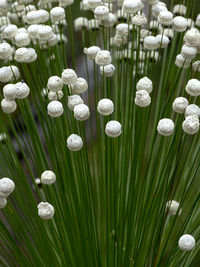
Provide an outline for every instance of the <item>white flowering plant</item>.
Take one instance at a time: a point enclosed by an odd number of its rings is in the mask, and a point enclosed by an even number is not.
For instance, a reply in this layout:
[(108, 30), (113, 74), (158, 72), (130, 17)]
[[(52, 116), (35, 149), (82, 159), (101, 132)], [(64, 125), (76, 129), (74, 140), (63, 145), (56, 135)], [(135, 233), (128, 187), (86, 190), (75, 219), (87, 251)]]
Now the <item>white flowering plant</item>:
[(0, 79), (1, 89), (0, 147), (0, 266), (101, 266), (105, 267), (120, 266), (199, 266), (200, 260), (200, 192), (199, 188), (200, 176), (200, 145), (199, 132), (200, 102), (200, 20), (199, 1), (171, 0), (166, 3), (158, 0), (86, 0), (79, 1), (69, 0), (48, 1), (17, 0), (0, 0)]

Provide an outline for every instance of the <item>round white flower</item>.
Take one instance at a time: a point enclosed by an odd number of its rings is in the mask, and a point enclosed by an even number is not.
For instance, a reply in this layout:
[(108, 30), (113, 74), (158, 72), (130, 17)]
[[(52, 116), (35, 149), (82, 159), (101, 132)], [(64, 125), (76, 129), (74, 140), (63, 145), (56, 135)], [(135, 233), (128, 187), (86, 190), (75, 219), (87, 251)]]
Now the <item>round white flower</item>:
[(119, 122), (115, 120), (113, 120), (109, 121), (106, 125), (105, 129), (105, 133), (110, 137), (114, 138), (120, 136), (122, 131), (122, 127), (120, 123)]
[(4, 98), (1, 102), (1, 107), (3, 111), (3, 112), (8, 114), (12, 113), (16, 110), (17, 106), (16, 102), (13, 100), (9, 100)]
[(100, 73), (103, 77), (103, 75), (106, 77), (112, 77), (114, 74), (115, 70), (115, 66), (112, 64), (111, 64), (104, 66), (100, 66)]
[(117, 25), (116, 28), (116, 35), (119, 36), (123, 36), (121, 37), (128, 36), (128, 24), (124, 23), (121, 23)]
[(145, 15), (144, 14), (140, 15), (139, 14), (135, 15), (132, 19), (132, 24), (137, 26), (141, 26), (147, 24), (147, 19)]
[(100, 0), (88, 0), (88, 4), (92, 10), (93, 9), (94, 9), (102, 4), (102, 1)]
[(173, 14), (169, 11), (161, 11), (159, 14), (157, 20), (158, 18), (158, 22), (165, 26), (168, 26), (172, 24), (173, 18)]
[(181, 236), (178, 242), (178, 245), (181, 250), (185, 251), (189, 251), (193, 249), (195, 245), (195, 240), (193, 236), (189, 234), (185, 234)]
[(13, 74), (10, 68), (8, 67), (1, 67), (0, 70), (0, 81), (4, 83), (6, 83), (12, 80), (13, 76)]
[(148, 92), (149, 93), (151, 93), (153, 88), (153, 84), (151, 80), (147, 77), (145, 77), (141, 78), (137, 83), (136, 86), (137, 90), (144, 90)]
[(68, 150), (75, 151), (79, 151), (83, 146), (83, 142), (81, 137), (75, 134), (70, 135), (67, 139), (67, 147), (70, 149)]
[(84, 48), (84, 53), (87, 54), (88, 59), (91, 60), (95, 60), (95, 58), (97, 54), (101, 49), (97, 46), (92, 46), (88, 48)]
[(15, 42), (18, 47), (22, 47), (27, 46), (30, 44), (30, 40), (29, 36), (27, 32), (20, 32), (16, 34), (15, 37)]
[(194, 96), (199, 96), (200, 94), (200, 81), (196, 79), (190, 79), (187, 84), (186, 86), (186, 90), (189, 95)]
[(195, 116), (200, 117), (200, 108), (195, 104), (191, 104), (189, 105), (188, 105), (185, 111), (185, 117), (190, 116)]
[(15, 54), (14, 59), (18, 62), (27, 62), (29, 60), (30, 56), (28, 48), (22, 47), (20, 48), (18, 48), (15, 52)]
[(10, 100), (14, 100), (16, 96), (16, 89), (14, 84), (8, 84), (4, 86), (3, 89), (3, 95), (6, 99)]
[(182, 32), (186, 30), (187, 28), (187, 21), (184, 17), (180, 16), (176, 16), (178, 17), (174, 17), (172, 24), (173, 29), (178, 32)]
[(54, 212), (54, 207), (50, 204), (47, 202), (40, 202), (38, 205), (38, 214), (42, 219), (47, 220), (53, 218), (54, 214), (55, 210)]
[(63, 86), (63, 81), (60, 77), (56, 76), (51, 76), (48, 80), (47, 86), (50, 91), (56, 92), (62, 90)]
[(77, 78), (76, 82), (72, 84), (72, 93), (75, 94), (81, 94), (85, 92), (85, 90), (86, 92), (88, 88), (88, 84), (86, 80), (85, 79), (80, 77), (81, 78)]
[[(167, 210), (169, 215), (171, 216), (175, 216), (177, 213), (179, 207), (179, 203), (178, 202), (174, 200), (171, 200), (167, 202), (166, 205), (166, 210)], [(178, 213), (178, 215), (181, 215), (182, 209), (180, 209)]]
[(182, 15), (185, 16), (186, 15), (187, 7), (186, 6), (181, 4), (178, 4), (174, 6), (173, 9), (173, 13), (178, 15)]
[(158, 2), (158, 3), (152, 6), (152, 13), (155, 18), (157, 18), (159, 16), (160, 12), (165, 11), (167, 11), (166, 4), (162, 2)]
[(74, 20), (74, 27), (76, 31), (80, 31), (84, 29), (87, 29), (88, 27), (88, 19), (84, 17), (78, 17), (78, 18)]
[(190, 135), (196, 134), (199, 130), (199, 120), (197, 116), (187, 116), (182, 124), (182, 129), (183, 127), (184, 132)]
[(15, 187), (15, 185), (13, 181), (9, 178), (5, 177), (5, 178), (0, 179), (0, 198), (6, 198), (14, 191)]
[(109, 51), (105, 50), (102, 50), (98, 52), (95, 59), (96, 64), (102, 66), (109, 65), (111, 62), (111, 56)]
[(200, 33), (197, 29), (193, 28), (189, 30), (185, 33), (184, 37), (184, 41), (188, 44), (190, 45), (188, 46), (195, 46), (199, 44), (200, 42)]
[(175, 99), (173, 103), (173, 110), (178, 113), (185, 113), (185, 111), (188, 105), (188, 100), (186, 98), (182, 97), (179, 97)]
[(50, 14), (52, 21), (52, 22), (59, 21), (65, 18), (65, 12), (64, 8), (60, 7), (55, 7), (50, 10)]
[(157, 129), (159, 134), (165, 136), (170, 136), (174, 131), (174, 123), (171, 119), (165, 118), (163, 119), (161, 119), (158, 124)]
[(123, 12), (130, 14), (133, 14), (143, 9), (144, 5), (141, 1), (142, 0), (133, 0), (135, 1), (129, 0), (124, 0), (122, 8)]
[(157, 41), (156, 37), (152, 36), (148, 36), (144, 38), (144, 48), (148, 49), (149, 50), (154, 50), (158, 48), (158, 39)]
[(43, 172), (41, 176), (41, 181), (43, 184), (47, 184), (49, 185), (55, 183), (56, 179), (56, 176), (54, 172), (50, 170), (47, 170)]
[(24, 99), (25, 98), (29, 95), (30, 91), (30, 89), (26, 83), (24, 82), (19, 82), (15, 84), (15, 90), (16, 98), (20, 99)]
[(64, 7), (72, 5), (74, 2), (74, 0), (59, 0), (59, 4)]
[(63, 111), (63, 106), (61, 102), (57, 101), (52, 101), (48, 104), (47, 108), (48, 114), (52, 117), (58, 117), (62, 115), (64, 110)]
[(53, 34), (52, 27), (48, 25), (41, 25), (38, 29), (38, 38), (43, 41), (46, 41), (50, 39), (51, 37), (52, 39)]
[(37, 39), (38, 37), (38, 28), (41, 26), (37, 24), (32, 24), (34, 25), (30, 25), (27, 30), (29, 37), (29, 38), (33, 39)]
[(87, 120), (89, 118), (90, 114), (90, 112), (88, 106), (84, 104), (79, 104), (75, 106), (74, 109), (74, 116), (77, 120), (82, 121)]
[(6, 60), (10, 58), (12, 56), (13, 50), (11, 46), (9, 45), (11, 44), (5, 43), (1, 43), (0, 46), (0, 59)]
[(10, 39), (14, 38), (17, 33), (17, 26), (13, 24), (11, 24), (7, 25), (4, 29), (4, 31), (3, 31), (6, 37)]
[(108, 19), (109, 15), (109, 11), (108, 7), (104, 6), (100, 6), (96, 7), (94, 11), (94, 15), (95, 19), (102, 20), (102, 21)]
[(74, 107), (79, 104), (83, 104), (84, 103), (82, 98), (78, 95), (72, 95), (68, 97), (68, 106), (70, 110), (74, 110)]
[(101, 99), (98, 103), (97, 109), (100, 114), (106, 116), (107, 116), (113, 113), (114, 109), (114, 105), (112, 101), (109, 99), (104, 98), (106, 99)]
[(0, 209), (2, 209), (6, 207), (7, 203), (7, 199), (5, 198), (0, 198)]
[(64, 84), (69, 85), (70, 85), (76, 82), (77, 80), (77, 75), (75, 71), (71, 69), (66, 69), (64, 70), (63, 71), (61, 76), (61, 80), (62, 79)]
[(188, 45), (183, 45), (181, 51), (182, 56), (186, 59), (189, 59), (190, 60), (195, 58), (197, 53), (197, 49), (196, 47), (186, 46)]
[(151, 101), (151, 97), (150, 97), (148, 92), (145, 90), (140, 90), (136, 92), (135, 103), (137, 106), (142, 107), (146, 107), (150, 105)]

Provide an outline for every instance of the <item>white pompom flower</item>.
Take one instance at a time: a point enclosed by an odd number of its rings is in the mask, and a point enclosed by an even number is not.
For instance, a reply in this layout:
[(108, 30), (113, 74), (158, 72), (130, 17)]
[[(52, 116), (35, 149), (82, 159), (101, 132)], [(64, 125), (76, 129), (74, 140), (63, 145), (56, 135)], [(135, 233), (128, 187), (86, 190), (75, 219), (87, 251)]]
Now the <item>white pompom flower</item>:
[(55, 7), (50, 10), (50, 14), (52, 22), (60, 21), (61, 20), (65, 18), (65, 12), (64, 8), (60, 7), (56, 6), (58, 7)]
[(89, 60), (95, 60), (95, 58), (97, 54), (101, 49), (97, 46), (92, 46), (88, 48), (84, 48), (84, 52), (87, 56)]
[(27, 97), (28, 96), (30, 92), (30, 88), (28, 86), (25, 82), (19, 82), (15, 84), (15, 92), (16, 98), (21, 99), (23, 99)]
[(189, 95), (194, 96), (196, 97), (200, 95), (200, 81), (196, 79), (190, 79), (187, 84), (186, 87), (186, 91)]
[(81, 137), (75, 134), (70, 135), (67, 139), (67, 147), (70, 149), (68, 150), (75, 151), (79, 151), (83, 146), (83, 142)]
[(48, 104), (47, 108), (48, 114), (49, 115), (52, 117), (60, 117), (63, 113), (64, 111), (62, 103), (58, 101), (52, 101)]
[(50, 185), (54, 183), (55, 183), (56, 179), (56, 176), (54, 172), (50, 170), (47, 170), (43, 172), (41, 176), (41, 182), (46, 185)]
[(180, 113), (185, 113), (185, 111), (188, 105), (188, 100), (186, 98), (182, 97), (179, 97), (175, 99), (173, 103), (173, 110), (176, 112), (182, 114)]
[(62, 91), (61, 90), (57, 92), (50, 91), (48, 94), (48, 99), (51, 101), (57, 100), (61, 100), (64, 95)]
[(101, 66), (105, 66), (111, 64), (111, 56), (109, 51), (106, 50), (102, 50), (98, 52), (95, 59), (96, 64)]
[(108, 78), (113, 76), (115, 71), (115, 66), (112, 64), (111, 64), (104, 66), (100, 66), (100, 73), (101, 75), (106, 77)]
[(0, 198), (6, 198), (13, 192), (15, 188), (15, 184), (10, 178), (4, 177), (5, 178), (1, 178), (0, 181)]
[(13, 100), (9, 100), (5, 98), (1, 101), (1, 107), (4, 113), (10, 114), (11, 113), (15, 112), (15, 111), (17, 107), (17, 105), (15, 101)]
[(149, 94), (146, 90), (138, 90), (140, 91), (136, 91), (135, 104), (140, 107), (145, 107), (149, 106), (151, 102), (151, 98)]
[(82, 98), (78, 95), (72, 95), (68, 97), (68, 106), (70, 110), (74, 110), (74, 107), (79, 104), (83, 104), (84, 103)]
[(109, 15), (109, 11), (108, 7), (104, 6), (99, 6), (95, 8), (94, 13), (94, 18), (99, 20), (103, 21), (107, 19), (108, 19)]
[(80, 78), (77, 78), (76, 82), (72, 84), (72, 93), (75, 94), (81, 94), (85, 92), (85, 90), (86, 92), (88, 88), (88, 84), (87, 82), (84, 78), (78, 77)]
[(122, 127), (120, 122), (119, 124), (119, 122), (115, 120), (113, 120), (109, 121), (106, 125), (105, 129), (105, 133), (106, 133), (108, 137), (114, 138), (120, 136), (122, 131)]
[(6, 43), (1, 43), (0, 46), (0, 59), (4, 60), (8, 60), (12, 55), (13, 51), (12, 47), (9, 45), (11, 44), (9, 44), (5, 42)]
[(16, 96), (16, 88), (14, 84), (8, 84), (4, 86), (3, 89), (3, 95), (6, 99), (10, 100), (14, 100)]
[(199, 130), (199, 120), (197, 116), (193, 115), (194, 116), (187, 116), (182, 124), (183, 131), (188, 134), (191, 135), (196, 134)]
[(185, 112), (185, 117), (190, 116), (195, 116), (200, 117), (200, 110), (199, 106), (198, 106), (195, 104), (191, 104), (187, 106)]
[(63, 81), (60, 77), (56, 76), (51, 76), (48, 80), (47, 86), (50, 91), (57, 92), (61, 90), (62, 90), (63, 86)]
[(185, 251), (189, 251), (193, 249), (195, 245), (195, 240), (193, 236), (189, 234), (185, 234), (181, 236), (178, 242), (178, 245), (181, 250)]
[(171, 119), (165, 118), (164, 118), (160, 120), (158, 124), (157, 129), (159, 134), (165, 136), (169, 136), (173, 134), (174, 130), (174, 123)]
[(77, 120), (82, 121), (86, 120), (88, 119), (90, 115), (90, 111), (87, 105), (83, 104), (79, 104), (75, 106), (74, 109), (74, 116)]
[(153, 89), (153, 84), (151, 80), (147, 77), (144, 77), (142, 78), (137, 82), (136, 87), (137, 90), (144, 90), (148, 92), (149, 93), (151, 93)]
[(158, 18), (158, 22), (165, 26), (170, 26), (172, 24), (173, 18), (173, 14), (169, 11), (161, 11), (159, 14), (157, 20)]
[(112, 101), (110, 99), (104, 98), (106, 99), (101, 99), (98, 103), (97, 109), (100, 114), (106, 116), (107, 116), (113, 113), (114, 109), (114, 105)]
[(55, 211), (53, 206), (47, 202), (40, 202), (38, 205), (38, 213), (39, 217), (40, 217), (45, 220), (52, 219), (54, 215)]
[(77, 76), (76, 72), (72, 69), (64, 69), (62, 73), (61, 78), (64, 84), (69, 85), (71, 85), (77, 81)]

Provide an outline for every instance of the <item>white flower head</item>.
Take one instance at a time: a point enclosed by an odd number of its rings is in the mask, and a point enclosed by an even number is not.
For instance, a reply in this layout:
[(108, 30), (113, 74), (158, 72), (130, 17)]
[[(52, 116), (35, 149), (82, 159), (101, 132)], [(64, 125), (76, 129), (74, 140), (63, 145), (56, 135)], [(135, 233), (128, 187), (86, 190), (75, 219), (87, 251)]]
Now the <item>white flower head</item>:
[(196, 79), (190, 79), (187, 84), (186, 86), (186, 90), (189, 95), (194, 96), (196, 97), (200, 95), (200, 81)]
[(173, 110), (178, 113), (185, 113), (185, 111), (188, 105), (188, 100), (186, 98), (182, 97), (179, 97), (175, 99), (173, 103)]
[(9, 100), (5, 98), (1, 101), (1, 107), (3, 111), (3, 112), (8, 114), (12, 113), (16, 110), (17, 106), (16, 102), (13, 100)]
[(79, 151), (83, 146), (83, 142), (81, 137), (75, 134), (70, 135), (67, 139), (67, 147), (70, 149), (68, 150), (75, 151)]
[(98, 52), (95, 59), (96, 64), (102, 66), (109, 65), (111, 62), (111, 56), (109, 51), (105, 50), (102, 50)]
[(148, 92), (145, 90), (138, 90), (137, 92), (136, 90), (135, 104), (140, 107), (146, 107), (150, 105), (151, 101), (151, 97), (150, 97)]
[(151, 93), (153, 89), (153, 84), (151, 80), (147, 77), (145, 77), (141, 78), (137, 83), (136, 86), (137, 90), (144, 90), (148, 92), (149, 93)]
[(0, 198), (0, 209), (2, 209), (6, 207), (7, 203), (7, 199), (5, 198)]
[(81, 94), (85, 92), (85, 90), (86, 92), (88, 88), (88, 84), (87, 82), (84, 78), (78, 77), (80, 78), (77, 78), (76, 82), (72, 84), (72, 93), (75, 94)]
[(165, 118), (163, 119), (161, 119), (158, 124), (157, 129), (159, 134), (165, 136), (170, 136), (174, 131), (174, 123), (171, 119)]
[(50, 185), (54, 183), (55, 183), (56, 179), (56, 176), (54, 172), (50, 170), (47, 170), (43, 172), (41, 176), (41, 182), (44, 184)]
[(64, 110), (63, 107), (62, 103), (58, 101), (52, 101), (48, 104), (47, 108), (48, 114), (52, 117), (60, 117), (63, 113)]
[(82, 98), (78, 95), (72, 95), (68, 97), (68, 106), (70, 110), (74, 110), (74, 107), (79, 104), (83, 104), (84, 103)]
[(97, 109), (100, 114), (106, 116), (107, 116), (113, 113), (114, 109), (114, 105), (112, 101), (110, 99), (104, 98), (106, 99), (101, 99), (98, 103)]
[(199, 120), (197, 116), (193, 115), (194, 116), (187, 116), (182, 124), (183, 131), (188, 134), (191, 135), (196, 134), (199, 130)]
[(181, 250), (185, 251), (189, 251), (193, 249), (195, 245), (195, 240), (193, 236), (189, 234), (185, 234), (181, 236), (178, 242), (178, 245)]
[(51, 76), (48, 80), (47, 86), (50, 91), (56, 92), (62, 90), (63, 86), (63, 81), (60, 77), (56, 76)]
[(74, 109), (74, 116), (77, 120), (82, 121), (86, 120), (88, 119), (90, 115), (90, 111), (87, 105), (83, 104), (79, 104), (75, 106)]
[(61, 78), (64, 84), (69, 85), (70, 85), (76, 82), (77, 80), (77, 76), (76, 72), (72, 69), (64, 69), (62, 73)]
[(6, 198), (13, 192), (15, 188), (15, 184), (14, 183), (10, 178), (5, 177), (1, 179), (0, 180), (0, 198)]
[(55, 210), (54, 212), (54, 207), (50, 204), (47, 202), (40, 202), (38, 205), (38, 214), (42, 219), (47, 220), (53, 218), (54, 214)]
[(122, 127), (120, 123), (119, 122), (115, 120), (113, 120), (109, 121), (106, 125), (105, 130), (105, 132), (107, 135), (108, 136), (112, 138), (114, 138), (120, 136), (122, 131)]
[(23, 82), (19, 82), (15, 84), (15, 92), (16, 98), (20, 99), (24, 99), (25, 98), (29, 95), (30, 91), (30, 89), (26, 83), (22, 81)]

